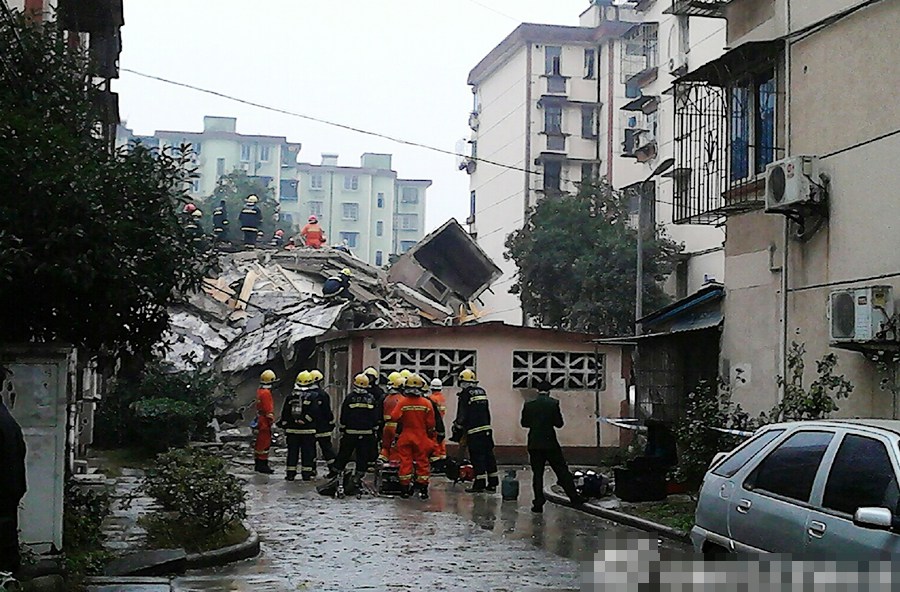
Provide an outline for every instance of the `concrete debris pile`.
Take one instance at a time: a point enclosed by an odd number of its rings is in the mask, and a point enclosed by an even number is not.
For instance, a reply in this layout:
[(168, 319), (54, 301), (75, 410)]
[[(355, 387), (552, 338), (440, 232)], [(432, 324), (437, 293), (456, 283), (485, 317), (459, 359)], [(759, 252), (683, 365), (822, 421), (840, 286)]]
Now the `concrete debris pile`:
[[(199, 364), (230, 374), (239, 374), (279, 358), (283, 367), (290, 367), (301, 354), (310, 355), (316, 337), (331, 330), (382, 328), (402, 328), (470, 323), (478, 319), (479, 311), (473, 301), (501, 272), (453, 219), (400, 258), (388, 272), (369, 265), (338, 249), (259, 250), (222, 254), (218, 276), (206, 279), (203, 290), (172, 310), (169, 329), (164, 337), (165, 359), (173, 370), (187, 370)], [(328, 300), (321, 295), (324, 282), (346, 268), (351, 270), (351, 300)]]

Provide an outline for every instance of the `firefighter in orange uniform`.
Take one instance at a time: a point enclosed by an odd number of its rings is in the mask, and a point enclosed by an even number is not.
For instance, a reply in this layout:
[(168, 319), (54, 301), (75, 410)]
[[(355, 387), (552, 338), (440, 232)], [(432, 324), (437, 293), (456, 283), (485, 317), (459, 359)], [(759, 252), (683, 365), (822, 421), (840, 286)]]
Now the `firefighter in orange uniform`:
[(318, 223), (318, 219), (314, 214), (308, 217), (308, 224), (304, 226), (300, 233), (304, 243), (307, 247), (319, 249), (326, 243), (326, 239), (324, 231)]
[[(428, 397), (434, 405), (443, 425), (443, 419), (446, 413), (446, 398), (442, 392), (443, 386), (441, 379), (435, 378), (430, 385), (430, 393)], [(442, 437), (439, 442), (437, 438), (435, 440), (435, 446), (430, 459), (432, 473), (444, 473), (447, 458), (446, 443)]]
[(400, 458), (399, 479), (402, 491), (401, 496), (407, 498), (413, 493), (412, 482), (414, 474), (420, 499), (428, 499), (428, 486), (430, 478), (429, 456), (434, 446), (434, 439), (438, 436), (435, 410), (433, 405), (425, 396), (426, 384), (420, 375), (413, 374), (407, 379), (403, 390), (404, 394), (393, 410), (392, 417), (397, 423), (397, 447)]
[(399, 460), (399, 456), (396, 448), (394, 444), (397, 423), (392, 417), (393, 411), (397, 403), (403, 396), (402, 390), (406, 380), (399, 372), (392, 372), (388, 377), (388, 393), (384, 399), (382, 407), (383, 419), (381, 446), (379, 457), (380, 462), (387, 462)]
[(268, 459), (272, 440), (272, 426), (274, 422), (274, 404), (271, 389), (276, 379), (275, 373), (271, 370), (265, 370), (261, 375), (256, 401), (257, 411), (257, 435), (255, 447), (255, 472), (270, 474), (274, 472), (269, 465)]

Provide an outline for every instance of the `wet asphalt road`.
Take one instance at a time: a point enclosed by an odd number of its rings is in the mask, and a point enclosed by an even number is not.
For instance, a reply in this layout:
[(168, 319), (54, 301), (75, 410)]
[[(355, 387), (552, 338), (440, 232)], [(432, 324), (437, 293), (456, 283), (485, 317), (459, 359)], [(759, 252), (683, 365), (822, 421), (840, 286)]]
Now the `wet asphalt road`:
[[(282, 475), (258, 476), (242, 465), (236, 473), (247, 479), (249, 520), (260, 536), (263, 550), (257, 558), (222, 568), (191, 572), (173, 582), (173, 588), (180, 591), (391, 590), (462, 590), (479, 591), (580, 590), (582, 565), (619, 536), (652, 537), (633, 529), (617, 526), (584, 513), (548, 503), (543, 514), (531, 513), (530, 473), (520, 472), (521, 493), (518, 502), (503, 502), (498, 494), (468, 494), (442, 477), (434, 477), (430, 501), (366, 497), (337, 500), (317, 495), (313, 483), (285, 482)], [(682, 546), (664, 542), (661, 548), (680, 550)]]

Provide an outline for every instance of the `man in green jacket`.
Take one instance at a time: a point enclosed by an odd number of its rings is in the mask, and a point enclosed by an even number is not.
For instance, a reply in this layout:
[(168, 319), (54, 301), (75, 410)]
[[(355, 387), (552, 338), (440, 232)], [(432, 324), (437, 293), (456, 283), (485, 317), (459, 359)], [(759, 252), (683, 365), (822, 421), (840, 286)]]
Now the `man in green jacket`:
[(521, 426), (528, 429), (528, 450), (533, 477), (533, 489), (534, 493), (532, 511), (540, 514), (546, 501), (543, 490), (544, 470), (548, 463), (556, 475), (558, 481), (573, 504), (582, 504), (583, 500), (576, 490), (573, 476), (569, 471), (560, 445), (557, 439), (555, 429), (563, 427), (564, 423), (558, 400), (550, 396), (550, 384), (545, 381), (540, 381), (537, 386), (538, 390), (538, 397), (524, 404), (521, 419)]

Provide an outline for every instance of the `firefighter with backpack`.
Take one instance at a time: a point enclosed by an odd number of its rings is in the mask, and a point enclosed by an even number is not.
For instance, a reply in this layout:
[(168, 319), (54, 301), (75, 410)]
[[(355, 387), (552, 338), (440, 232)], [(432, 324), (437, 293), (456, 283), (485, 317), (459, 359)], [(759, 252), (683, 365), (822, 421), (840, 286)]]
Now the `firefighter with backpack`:
[(299, 459), (301, 466), (301, 474), (304, 481), (311, 481), (316, 473), (316, 459), (317, 409), (318, 392), (313, 375), (306, 370), (298, 374), (293, 391), (285, 400), (278, 425), (286, 432), (287, 446), (286, 480), (295, 481)]

